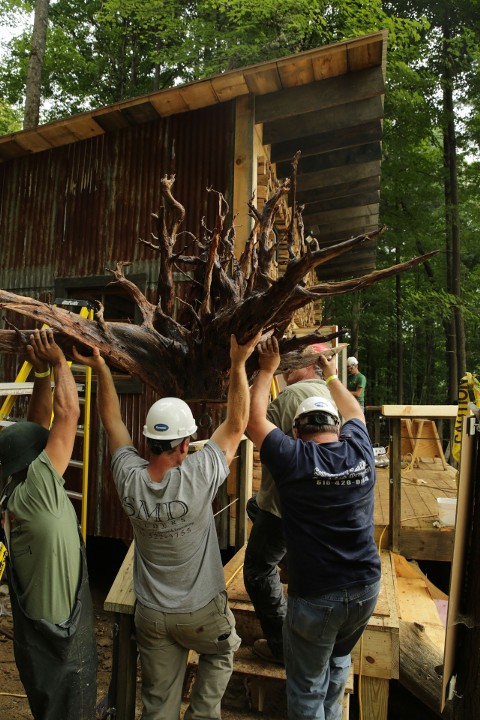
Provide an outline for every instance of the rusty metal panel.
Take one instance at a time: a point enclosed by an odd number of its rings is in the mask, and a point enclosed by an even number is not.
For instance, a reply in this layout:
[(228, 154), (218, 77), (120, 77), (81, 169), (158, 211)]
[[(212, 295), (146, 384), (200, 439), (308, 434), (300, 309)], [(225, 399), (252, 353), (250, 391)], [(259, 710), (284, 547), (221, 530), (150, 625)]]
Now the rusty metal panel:
[[(1, 197), (0, 208), (0, 235), (2, 239), (2, 267), (0, 271), (0, 286), (20, 292), (31, 292), (36, 288), (51, 288), (53, 277), (77, 277), (103, 274), (105, 268), (120, 260), (133, 262), (132, 271), (144, 270), (154, 258), (153, 252), (137, 242), (139, 238), (150, 240), (156, 228), (151, 215), (160, 208), (160, 180), (163, 175), (176, 173), (174, 194), (185, 207), (187, 219), (184, 229), (199, 235), (202, 216), (214, 223), (216, 199), (205, 191), (209, 185), (229, 196), (231, 188), (232, 126), (232, 104), (226, 104), (127, 128), (64, 147), (3, 163), (0, 168)], [(190, 240), (185, 249), (190, 252), (194, 249)], [(157, 278), (155, 267), (152, 282)]]

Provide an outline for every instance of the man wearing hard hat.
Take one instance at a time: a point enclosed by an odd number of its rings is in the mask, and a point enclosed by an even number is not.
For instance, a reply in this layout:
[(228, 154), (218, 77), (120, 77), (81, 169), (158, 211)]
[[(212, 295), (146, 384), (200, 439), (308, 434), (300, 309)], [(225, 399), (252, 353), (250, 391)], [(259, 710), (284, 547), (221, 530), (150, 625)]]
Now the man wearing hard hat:
[(364, 411), (366, 378), (359, 370), (357, 357), (352, 356), (347, 358), (347, 368), (348, 370), (347, 387), (351, 393), (358, 401), (363, 412)]
[(249, 392), (245, 363), (259, 340), (260, 334), (241, 347), (232, 335), (230, 343), (231, 368), (225, 420), (214, 432), (202, 450), (188, 455), (189, 444), (197, 429), (191, 410), (183, 400), (174, 397), (164, 398), (153, 404), (147, 415), (143, 432), (147, 440), (149, 460), (143, 459), (132, 445), (131, 436), (122, 419), (119, 402), (110, 370), (96, 348), (90, 358), (74, 353), (76, 360), (90, 366), (97, 374), (98, 386), (97, 401), (100, 417), (108, 436), (114, 481), (121, 501), (133, 527), (135, 540), (134, 571), (134, 587), (137, 600), (135, 614), (136, 637), (141, 661), (142, 681), (143, 720), (172, 720), (179, 717), (184, 676), (189, 650), (195, 650), (200, 657), (196, 679), (185, 718), (191, 720), (220, 718), (220, 703), (233, 669), (233, 653), (240, 645), (233, 614), (228, 605), (224, 575), (212, 509), (212, 502), (220, 485), (224, 482), (246, 426), (249, 410)]
[[(253, 645), (253, 652), (266, 661), (283, 665), (283, 649), (282, 630), (287, 604), (278, 568), (287, 553), (279, 500), (273, 477), (266, 466), (262, 463), (260, 488), (255, 498), (258, 507), (246, 548), (243, 571), (245, 587), (249, 595), (265, 636), (256, 640)], [(311, 396), (322, 396), (330, 400), (330, 394), (318, 363), (314, 362), (306, 367), (291, 369), (284, 373), (286, 388), (270, 403), (267, 414), (268, 419), (287, 434), (291, 435), (294, 414), (300, 402)], [(317, 343), (307, 347), (307, 353), (316, 358), (320, 354), (332, 349), (322, 343)]]
[[(337, 377), (334, 357), (320, 356), (319, 360), (337, 410), (327, 398), (319, 397), (306, 399), (298, 406), (293, 423), (293, 438), (289, 437), (268, 420), (266, 416), (270, 384), (280, 360), (276, 338), (259, 345), (259, 371), (252, 386), (250, 418), (246, 431), (259, 450), (261, 459), (270, 469), (278, 489), (287, 545), (289, 582), (287, 613), (283, 628), (289, 720), (320, 718), (327, 720), (341, 720), (343, 696), (351, 665), (350, 653), (363, 632), (375, 607), (380, 587), (381, 564), (374, 538), (373, 508), (374, 503), (375, 465), (372, 447), (361, 407)], [(341, 430), (338, 410), (344, 421)]]

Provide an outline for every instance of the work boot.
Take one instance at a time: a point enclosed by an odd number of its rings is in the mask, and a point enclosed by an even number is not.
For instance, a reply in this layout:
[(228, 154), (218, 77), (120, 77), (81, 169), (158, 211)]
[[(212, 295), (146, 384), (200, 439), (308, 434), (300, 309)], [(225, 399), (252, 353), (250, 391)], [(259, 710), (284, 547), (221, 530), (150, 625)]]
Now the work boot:
[(281, 665), (285, 665), (284, 664), (283, 652), (281, 655), (275, 655), (270, 648), (266, 639), (257, 639), (253, 644), (252, 650), (258, 657), (265, 661)]

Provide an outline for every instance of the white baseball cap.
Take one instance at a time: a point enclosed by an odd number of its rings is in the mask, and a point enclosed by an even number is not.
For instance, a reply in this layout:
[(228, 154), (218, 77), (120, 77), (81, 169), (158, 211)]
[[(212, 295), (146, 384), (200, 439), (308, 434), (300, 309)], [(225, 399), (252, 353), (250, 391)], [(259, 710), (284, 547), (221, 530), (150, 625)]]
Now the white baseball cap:
[(355, 356), (351, 356), (347, 358), (347, 366), (351, 366), (358, 365), (358, 361)]

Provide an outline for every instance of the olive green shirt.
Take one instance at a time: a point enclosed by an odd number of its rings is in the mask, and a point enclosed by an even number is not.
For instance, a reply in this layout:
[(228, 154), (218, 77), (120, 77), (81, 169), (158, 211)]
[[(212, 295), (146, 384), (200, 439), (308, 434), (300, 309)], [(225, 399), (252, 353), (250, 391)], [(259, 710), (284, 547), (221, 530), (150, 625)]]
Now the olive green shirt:
[(61, 623), (68, 619), (73, 608), (80, 575), (81, 563), (80, 541), (77, 516), (64, 488), (64, 480), (55, 470), (44, 450), (29, 466), (26, 480), (18, 485), (9, 499), (7, 507), (10, 519), (10, 554), (20, 590), (18, 599), (25, 612), (33, 619), (44, 619), (54, 623)]
[[(324, 380), (317, 378), (303, 380), (286, 387), (269, 406), (267, 413), (267, 419), (273, 423), (286, 434), (292, 437), (293, 420), (298, 407), (302, 401), (308, 397), (317, 396), (326, 398), (332, 401), (330, 393)], [(274, 480), (266, 466), (262, 464), (261, 469), (261, 485), (256, 497), (257, 503), (260, 508), (281, 518), (280, 504)]]

